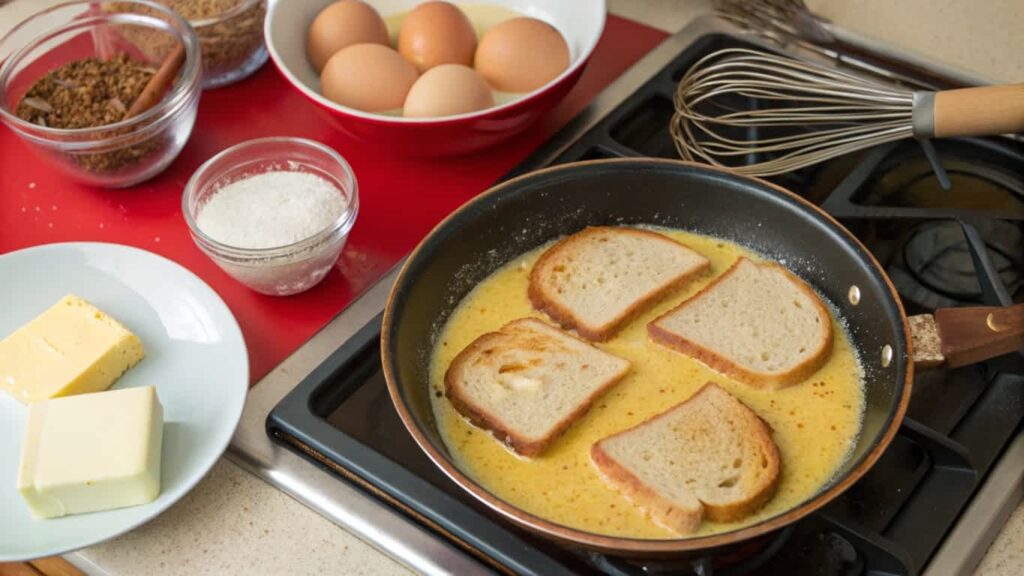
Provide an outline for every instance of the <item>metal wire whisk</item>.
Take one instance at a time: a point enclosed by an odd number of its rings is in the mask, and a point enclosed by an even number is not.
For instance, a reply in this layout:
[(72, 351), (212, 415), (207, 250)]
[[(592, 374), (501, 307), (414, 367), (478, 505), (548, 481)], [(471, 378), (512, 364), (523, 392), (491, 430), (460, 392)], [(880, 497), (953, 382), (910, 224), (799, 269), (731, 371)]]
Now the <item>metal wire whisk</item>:
[(832, 42), (836, 40), (805, 4), (804, 0), (714, 0), (713, 5), (717, 15), (744, 29), (757, 34), (779, 40), (794, 39), (805, 39), (815, 42)]
[(675, 112), (671, 124), (671, 133), (681, 157), (727, 167), (746, 175), (769, 176), (791, 171), (859, 150), (900, 139), (999, 134), (1024, 130), (1024, 85), (983, 87), (937, 92), (917, 92), (888, 86), (841, 71), (761, 51), (736, 48), (717, 51), (698, 61), (681, 80), (674, 97)]

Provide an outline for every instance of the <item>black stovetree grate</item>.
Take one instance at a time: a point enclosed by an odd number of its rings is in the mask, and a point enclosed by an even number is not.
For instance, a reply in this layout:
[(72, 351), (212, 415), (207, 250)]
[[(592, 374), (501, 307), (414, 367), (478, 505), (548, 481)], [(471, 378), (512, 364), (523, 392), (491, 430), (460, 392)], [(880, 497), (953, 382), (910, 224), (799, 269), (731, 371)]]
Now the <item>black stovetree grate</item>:
[[(270, 416), (267, 428), (277, 440), (457, 542), (488, 565), (506, 572), (536, 574), (647, 574), (833, 576), (880, 574), (916, 575), (922, 571), (1010, 439), (1021, 430), (1024, 413), (1024, 356), (1013, 355), (973, 367), (922, 373), (916, 379), (907, 418), (887, 452), (860, 481), (822, 511), (777, 534), (749, 556), (726, 566), (718, 559), (639, 565), (582, 551), (565, 549), (524, 533), (484, 509), (441, 474), (412, 441), (394, 411), (379, 368), (379, 317), (346, 343), (283, 400)], [(994, 139), (935, 143), (954, 184), (947, 197), (931, 192), (927, 177), (913, 171), (924, 162), (913, 143), (888, 145), (773, 179), (821, 205), (855, 233), (888, 269), (910, 313), (955, 304), (1007, 305), (1024, 297), (1024, 251), (1019, 244), (1024, 236), (1024, 150), (1014, 144)], [(679, 77), (694, 61), (713, 50), (747, 44), (729, 36), (711, 35), (699, 39), (565, 152), (556, 162), (628, 156), (676, 157), (668, 130), (672, 94)], [(945, 291), (934, 278), (952, 262), (955, 273), (969, 278), (967, 288)], [(918, 245), (935, 245), (937, 237), (951, 243), (936, 254), (919, 254)], [(537, 168), (527, 163), (519, 171)]]

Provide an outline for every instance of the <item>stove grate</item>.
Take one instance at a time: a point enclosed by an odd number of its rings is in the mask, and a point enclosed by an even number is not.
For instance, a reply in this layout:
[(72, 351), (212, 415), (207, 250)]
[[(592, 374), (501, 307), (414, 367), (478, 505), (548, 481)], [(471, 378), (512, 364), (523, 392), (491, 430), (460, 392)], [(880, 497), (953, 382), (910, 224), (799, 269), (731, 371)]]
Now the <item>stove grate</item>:
[[(267, 421), (272, 437), (437, 531), (486, 564), (502, 572), (532, 574), (655, 574), (671, 568), (684, 574), (730, 576), (920, 574), (1011, 439), (1021, 433), (1024, 416), (1024, 355), (1011, 355), (973, 367), (924, 373), (917, 378), (907, 417), (888, 451), (858, 483), (828, 506), (752, 550), (750, 556), (724, 565), (722, 559), (707, 558), (682, 565), (631, 564), (619, 559), (567, 549), (518, 530), (479, 505), (438, 471), (405, 431), (392, 406), (379, 368), (379, 316), (339, 349), (276, 407)], [(909, 314), (941, 305), (984, 304), (1003, 305), (1024, 300), (1024, 250), (1018, 250), (1024, 229), (1024, 147), (998, 139), (936, 142), (936, 148), (954, 183), (944, 199), (955, 202), (921, 202), (931, 184), (920, 177), (921, 153), (914, 143), (888, 145), (772, 179), (821, 205), (861, 238), (899, 285)], [(750, 44), (720, 33), (699, 38), (564, 152), (555, 163), (601, 158), (644, 156), (676, 157), (667, 128), (675, 82), (692, 63), (713, 50)], [(959, 255), (953, 264), (931, 261), (912, 240), (938, 223)], [(936, 290), (935, 267), (942, 265), (976, 279), (967, 288)], [(526, 163), (510, 176), (536, 167)]]

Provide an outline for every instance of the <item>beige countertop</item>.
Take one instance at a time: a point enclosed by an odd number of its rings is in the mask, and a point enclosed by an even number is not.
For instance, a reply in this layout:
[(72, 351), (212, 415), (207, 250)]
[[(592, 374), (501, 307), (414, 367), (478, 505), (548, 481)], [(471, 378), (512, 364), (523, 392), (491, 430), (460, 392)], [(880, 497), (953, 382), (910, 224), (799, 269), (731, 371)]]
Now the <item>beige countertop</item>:
[[(67, 559), (96, 576), (252, 574), (399, 574), (407, 571), (395, 561), (223, 458), (200, 484), (180, 502), (152, 522), (118, 539), (71, 554)], [(895, 46), (916, 51), (991, 79), (1021, 82), (1024, 78), (1024, 5), (1021, 0), (902, 0), (898, 3), (879, 0), (808, 0), (808, 4), (818, 13), (859, 34), (879, 38)], [(609, 0), (609, 11), (673, 32), (709, 9), (709, 0)], [(1024, 505), (1018, 508), (976, 572), (978, 576), (1015, 576), (1024, 573)], [(16, 0), (10, 4), (0, 1), (0, 34), (24, 15), (53, 0)]]

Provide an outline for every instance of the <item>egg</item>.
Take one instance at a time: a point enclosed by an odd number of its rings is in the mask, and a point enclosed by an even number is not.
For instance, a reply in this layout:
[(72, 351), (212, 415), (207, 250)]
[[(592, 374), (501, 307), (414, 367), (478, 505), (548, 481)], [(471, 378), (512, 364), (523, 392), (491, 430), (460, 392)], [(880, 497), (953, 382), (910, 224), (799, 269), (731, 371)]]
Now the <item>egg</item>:
[(472, 67), (474, 52), (477, 46), (477, 37), (472, 24), (467, 17), (459, 8), (447, 2), (431, 1), (419, 5), (407, 14), (401, 25), (398, 36), (398, 52), (415, 65), (421, 73), (441, 64), (460, 64)]
[(418, 77), (415, 67), (391, 48), (377, 44), (357, 44), (345, 48), (336, 53), (327, 61), (321, 76), (321, 90), (325, 97), (339, 104), (368, 112), (379, 112), (401, 108), (410, 89)]
[(522, 93), (529, 92), (541, 87), (560, 75), (569, 65), (569, 48), (561, 34), (549, 24), (533, 18), (520, 17), (507, 20), (498, 24), (484, 34), (475, 53), (474, 64), (476, 69), (494, 89), (505, 92)]
[(309, 61), (319, 73), (330, 57), (343, 48), (356, 44), (367, 43), (387, 45), (389, 41), (388, 32), (384, 21), (374, 8), (359, 0), (341, 0), (326, 7), (315, 18), (309, 30), (306, 49)]
[(475, 70), (466, 66), (455, 64), (444, 64), (435, 67), (424, 73), (414, 84), (406, 97), (403, 114), (408, 117), (436, 117), (462, 114), (488, 108), (495, 104), (493, 94), (486, 82)]

